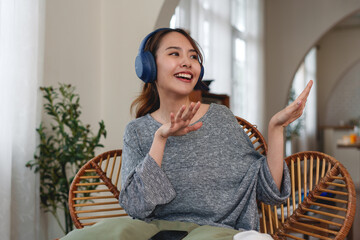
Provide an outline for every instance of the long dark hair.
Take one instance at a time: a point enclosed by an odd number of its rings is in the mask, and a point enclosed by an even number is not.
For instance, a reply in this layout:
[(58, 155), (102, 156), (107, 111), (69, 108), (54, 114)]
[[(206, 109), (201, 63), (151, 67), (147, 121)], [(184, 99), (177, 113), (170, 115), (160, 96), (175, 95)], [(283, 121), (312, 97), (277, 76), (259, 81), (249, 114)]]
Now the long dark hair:
[[(156, 111), (160, 106), (160, 100), (157, 88), (155, 82), (145, 83), (142, 90), (141, 94), (132, 102), (131, 107), (131, 112), (135, 107), (136, 118), (142, 117), (149, 113)], [(196, 52), (198, 56), (199, 62), (202, 66), (203, 61), (203, 57), (198, 44), (185, 30), (179, 28), (173, 29), (168, 29), (160, 30), (150, 37), (145, 46), (143, 51), (150, 51), (156, 59), (156, 53), (160, 45), (160, 43), (164, 36), (171, 32), (176, 32), (180, 33), (186, 37), (189, 41)]]

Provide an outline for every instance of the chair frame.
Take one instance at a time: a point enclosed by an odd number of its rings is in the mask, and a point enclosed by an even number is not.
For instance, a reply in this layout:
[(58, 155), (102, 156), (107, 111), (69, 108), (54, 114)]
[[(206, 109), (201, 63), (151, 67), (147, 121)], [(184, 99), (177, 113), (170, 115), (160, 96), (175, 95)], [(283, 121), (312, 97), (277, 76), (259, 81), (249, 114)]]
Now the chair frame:
[[(79, 170), (71, 184), (69, 194), (69, 210), (75, 227), (79, 229), (89, 225), (92, 225), (96, 222), (83, 222), (83, 220), (109, 218), (127, 216), (127, 213), (120, 213), (100, 216), (88, 217), (79, 217), (79, 214), (86, 213), (90, 213), (114, 211), (124, 211), (119, 205), (118, 200), (120, 192), (118, 185), (120, 178), (120, 173), (122, 150), (118, 149), (102, 153), (89, 161)], [(117, 180), (112, 181), (115, 168), (115, 160), (109, 169), (109, 159), (115, 159), (120, 156), (120, 163), (115, 175)], [(112, 208), (104, 208), (101, 212), (100, 209), (86, 210), (79, 210), (76, 208), (87, 207), (92, 207), (111, 205), (118, 205), (118, 207)], [(77, 201), (89, 201), (97, 199), (114, 199), (117, 201), (111, 201), (100, 203), (77, 203)], [(101, 189), (103, 190), (95, 189), (84, 190), (80, 187), (96, 187), (100, 185), (106, 186), (107, 189)], [(92, 197), (91, 194), (98, 193), (105, 193), (103, 192), (112, 194), (109, 196), (98, 196)], [(103, 162), (105, 162), (104, 168), (102, 168)], [(77, 194), (82, 195), (86, 196), (78, 196)], [(93, 180), (100, 180), (98, 181), (91, 181)]]
[[(288, 209), (291, 207), (290, 200), (291, 198), (293, 207), (297, 198), (298, 205), (291, 215), (287, 217), (286, 221), (283, 219), (272, 235), (274, 239), (284, 239), (285, 237), (293, 239), (303, 239), (287, 233), (288, 232), (294, 232), (326, 240), (333, 239), (345, 239), (353, 223), (356, 209), (356, 196), (355, 187), (350, 175), (344, 166), (334, 158), (324, 153), (313, 151), (307, 151), (294, 154), (285, 159), (290, 171), (292, 191), (290, 196), (287, 200)], [(311, 206), (319, 207), (333, 210), (340, 213), (335, 214), (324, 211), (311, 209)], [(306, 215), (309, 213), (314, 213), (320, 216), (330, 217), (336, 221), (313, 217)], [(301, 191), (296, 193), (295, 188), (300, 189), (304, 189), (304, 193), (310, 192), (305, 196), (301, 196)], [(339, 196), (340, 198), (322, 196), (323, 193)], [(303, 174), (301, 170), (307, 173), (315, 172), (315, 180), (313, 175), (309, 174), (309, 179), (307, 179), (307, 174)], [(331, 225), (341, 229), (327, 229)], [(341, 190), (332, 190), (331, 187), (336, 187)], [(335, 206), (336, 204), (346, 205), (344, 207)], [(312, 226), (315, 224), (326, 226), (325, 227), (317, 226)], [(326, 201), (326, 204), (320, 203), (318, 201)], [(307, 228), (305, 230), (300, 228)], [(333, 235), (334, 237), (328, 236)]]

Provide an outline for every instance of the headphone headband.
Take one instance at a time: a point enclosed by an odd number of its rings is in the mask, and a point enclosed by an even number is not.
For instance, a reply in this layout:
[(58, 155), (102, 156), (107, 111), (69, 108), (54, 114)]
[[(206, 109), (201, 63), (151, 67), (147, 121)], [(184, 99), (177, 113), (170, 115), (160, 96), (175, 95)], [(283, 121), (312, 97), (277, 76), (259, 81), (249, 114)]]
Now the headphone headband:
[(155, 30), (147, 35), (142, 41), (139, 48), (139, 53), (142, 52), (144, 52), (145, 46), (146, 44), (149, 39), (150, 38), (156, 33), (163, 30), (170, 30), (170, 28), (160, 28), (156, 30)]

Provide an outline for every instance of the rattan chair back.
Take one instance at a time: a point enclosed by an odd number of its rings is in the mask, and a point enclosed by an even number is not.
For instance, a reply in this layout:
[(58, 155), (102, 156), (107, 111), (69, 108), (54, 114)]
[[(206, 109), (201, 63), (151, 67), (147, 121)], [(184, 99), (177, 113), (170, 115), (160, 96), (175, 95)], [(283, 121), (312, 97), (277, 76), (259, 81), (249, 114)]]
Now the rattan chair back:
[(115, 217), (128, 216), (120, 206), (118, 200), (120, 188), (120, 174), (122, 150), (119, 149), (102, 153), (89, 161), (79, 170), (71, 184), (69, 198), (69, 209), (74, 225), (78, 228), (82, 228), (85, 226), (92, 225), (101, 219)]
[(263, 155), (266, 155), (267, 151), (267, 146), (266, 142), (264, 138), (258, 129), (256, 125), (253, 125), (244, 119), (236, 116), (236, 118), (238, 122), (245, 132), (249, 137), (255, 149), (256, 150)]

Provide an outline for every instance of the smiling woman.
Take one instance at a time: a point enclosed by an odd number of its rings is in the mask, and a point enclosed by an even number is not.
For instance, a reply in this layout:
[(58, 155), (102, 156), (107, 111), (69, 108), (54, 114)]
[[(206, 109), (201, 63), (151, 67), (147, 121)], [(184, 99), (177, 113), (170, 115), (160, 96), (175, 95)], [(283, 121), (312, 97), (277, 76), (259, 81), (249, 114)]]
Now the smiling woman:
[(160, 99), (166, 97), (162, 95), (169, 94), (171, 95), (175, 93), (184, 95), (185, 98), (193, 90), (199, 79), (201, 68), (201, 66), (198, 60), (198, 54), (186, 37), (180, 33), (174, 32), (166, 35), (161, 41), (161, 45), (156, 53), (156, 63), (158, 72), (157, 77), (157, 88), (159, 93)]
[[(269, 122), (269, 144), (267, 158), (257, 152), (245, 131), (241, 128), (232, 112), (225, 106), (216, 104), (192, 103), (188, 97), (195, 87), (202, 87), (202, 57), (194, 40), (182, 29), (165, 28), (156, 30), (145, 37), (141, 44), (135, 64), (139, 78), (145, 82), (142, 94), (134, 103), (141, 106), (137, 110), (137, 119), (129, 122), (125, 129), (121, 168), (121, 189), (118, 201), (128, 214), (137, 220), (127, 219), (120, 220), (121, 229), (115, 234), (125, 240), (124, 233), (128, 233), (129, 239), (133, 239), (137, 232), (145, 233), (139, 239), (146, 240), (158, 232), (164, 230), (181, 230), (189, 233), (186, 239), (215, 239), (219, 240), (244, 239), (270, 239), (269, 235), (257, 232), (260, 228), (259, 215), (257, 208), (257, 200), (270, 204), (278, 204), (284, 202), (290, 193), (290, 180), (288, 170), (283, 160), (283, 128), (301, 115), (312, 85), (311, 80), (295, 102), (274, 115)], [(94, 237), (90, 232), (98, 229), (96, 224), (93, 228), (85, 229), (72, 232), (63, 239), (70, 239)], [(247, 238), (242, 237), (248, 230), (250, 234)]]

